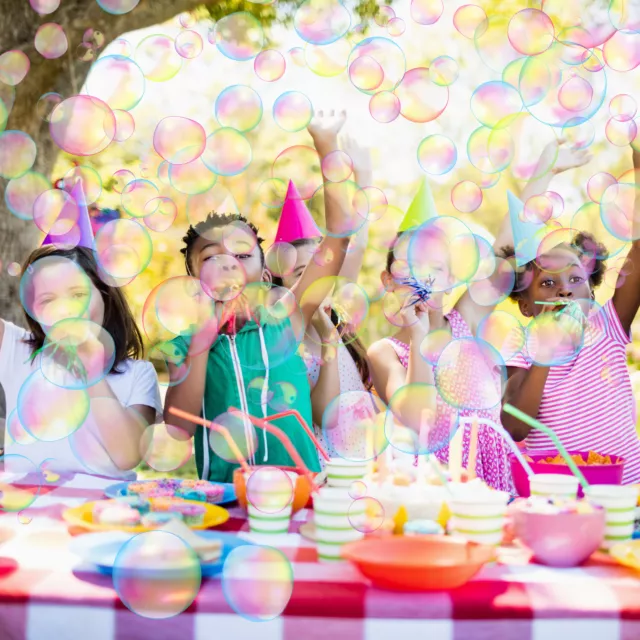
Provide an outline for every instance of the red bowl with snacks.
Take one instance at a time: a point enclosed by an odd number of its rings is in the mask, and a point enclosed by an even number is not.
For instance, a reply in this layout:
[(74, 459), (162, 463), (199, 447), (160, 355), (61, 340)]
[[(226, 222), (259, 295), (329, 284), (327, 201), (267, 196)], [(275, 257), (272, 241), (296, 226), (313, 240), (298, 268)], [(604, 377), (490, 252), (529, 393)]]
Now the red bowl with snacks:
[[(621, 485), (622, 481), (625, 461), (621, 458), (616, 456), (598, 454), (592, 451), (581, 451), (571, 450), (568, 451), (589, 484), (606, 484)], [(567, 475), (574, 475), (564, 459), (560, 463), (556, 462), (560, 453), (556, 450), (550, 449), (537, 451), (522, 451), (532, 470), (536, 474), (543, 474), (547, 473)], [(510, 454), (510, 460), (512, 475), (516, 491), (521, 497), (530, 497), (529, 479), (526, 472), (514, 454)], [(581, 485), (578, 491), (578, 497), (584, 497)], [(581, 457), (586, 464), (581, 464), (576, 458)], [(555, 462), (548, 462), (549, 458)]]

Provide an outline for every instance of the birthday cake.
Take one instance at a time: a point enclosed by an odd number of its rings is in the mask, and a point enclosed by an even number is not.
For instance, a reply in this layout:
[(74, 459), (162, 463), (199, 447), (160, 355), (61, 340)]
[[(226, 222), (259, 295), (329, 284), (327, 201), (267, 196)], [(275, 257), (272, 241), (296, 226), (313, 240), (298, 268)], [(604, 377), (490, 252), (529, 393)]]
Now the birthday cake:
[(142, 482), (130, 482), (127, 487), (127, 495), (132, 497), (155, 498), (179, 498), (185, 500), (214, 503), (219, 502), (224, 494), (224, 487), (204, 480), (165, 478)]
[(105, 500), (96, 502), (93, 507), (93, 521), (100, 524), (118, 527), (131, 527), (140, 525), (152, 528), (162, 526), (174, 520), (179, 520), (189, 526), (199, 526), (203, 524), (206, 511), (205, 505), (165, 496), (149, 500), (138, 495), (124, 496), (111, 500)]

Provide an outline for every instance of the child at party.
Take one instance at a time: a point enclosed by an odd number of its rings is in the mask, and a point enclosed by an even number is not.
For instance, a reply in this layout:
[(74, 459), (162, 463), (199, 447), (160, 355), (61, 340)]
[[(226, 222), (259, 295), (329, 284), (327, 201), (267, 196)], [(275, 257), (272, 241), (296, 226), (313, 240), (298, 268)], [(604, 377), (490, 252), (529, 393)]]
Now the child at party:
[[(446, 233), (438, 240), (437, 228), (431, 235), (429, 262), (433, 276), (430, 285), (432, 292), (429, 300), (416, 302), (405, 284), (411, 273), (408, 252), (412, 233), (427, 221), (437, 216), (428, 183), (424, 182), (400, 227), (400, 234), (387, 257), (386, 269), (380, 274), (386, 290), (400, 295), (403, 302), (396, 321), (402, 327), (395, 337), (382, 339), (371, 345), (369, 355), (374, 385), (382, 400), (388, 404), (401, 389), (406, 389), (404, 403), (410, 405), (410, 412), (427, 416), (424, 426), (428, 434), (419, 434), (423, 441), (418, 445), (417, 452), (434, 451), (440, 460), (448, 462), (449, 454), (448, 444), (460, 421), (478, 420), (477, 450), (475, 471), (478, 477), (494, 488), (511, 491), (512, 483), (506, 445), (501, 435), (482, 423), (483, 418), (499, 424), (500, 407), (498, 402), (494, 407), (480, 410), (458, 409), (447, 403), (435, 387), (434, 366), (421, 354), (421, 348), (430, 335), (448, 335), (447, 341), (475, 336), (480, 322), (496, 305), (478, 305), (467, 290), (448, 314), (443, 314), (444, 297), (454, 282)], [(537, 166), (546, 166), (549, 156), (556, 157), (554, 170), (529, 182), (522, 193), (525, 200), (545, 190), (554, 174), (585, 163), (588, 159), (586, 153), (560, 148), (561, 140), (544, 150)], [(468, 366), (463, 369), (474, 378), (460, 382), (478, 396), (488, 390), (499, 399), (501, 380), (499, 374), (483, 363), (481, 353), (471, 348), (468, 355), (479, 358), (478, 367)], [(512, 241), (511, 221), (514, 215), (513, 206), (515, 199), (509, 196), (510, 215), (505, 218), (493, 247), (494, 251)], [(462, 463), (466, 468), (469, 457), (471, 430), (466, 428), (462, 435)], [(411, 391), (414, 384), (430, 386), (432, 393)], [(418, 430), (417, 424), (409, 424), (410, 428)], [(481, 368), (484, 374), (476, 375)]]
[[(122, 291), (105, 283), (93, 250), (93, 235), (79, 180), (72, 192), (80, 212), (78, 221), (65, 237), (47, 236), (42, 246), (31, 253), (23, 265), (20, 290), (28, 331), (5, 320), (0, 322), (0, 381), (6, 394), (7, 416), (5, 439), (6, 464), (10, 467), (26, 458), (37, 467), (46, 460), (48, 470), (66, 473), (86, 473), (118, 479), (136, 479), (133, 470), (141, 461), (141, 438), (147, 426), (155, 423), (161, 408), (156, 372), (150, 363), (141, 359), (143, 352), (141, 336)], [(72, 247), (65, 242), (75, 233), (77, 245)]]
[[(358, 400), (366, 403), (366, 395), (345, 395), (337, 407), (334, 402), (340, 395), (355, 391), (362, 392), (371, 388), (369, 369), (365, 347), (354, 332), (330, 305), (323, 304), (314, 315), (301, 346), (310, 384), (314, 424), (320, 432), (320, 440), (331, 455), (364, 456), (364, 437), (354, 429), (354, 410), (358, 413)], [(291, 270), (281, 276), (273, 274), (273, 283), (291, 290), (312, 259), (323, 235), (291, 182), (275, 237), (275, 246), (282, 242), (296, 249), (296, 261)], [(370, 152), (346, 135), (343, 139), (343, 150), (352, 160), (355, 183), (362, 189), (371, 185), (372, 177)], [(353, 237), (339, 276), (351, 282), (356, 282), (361, 268), (368, 237), (368, 222), (365, 222)], [(326, 409), (331, 405), (334, 410), (323, 420)]]
[[(519, 268), (516, 288), (511, 297), (517, 302), (522, 314), (531, 319), (526, 346), (507, 363), (509, 377), (504, 400), (553, 429), (567, 450), (594, 450), (605, 455), (622, 457), (625, 461), (623, 483), (630, 484), (640, 482), (640, 444), (635, 428), (635, 404), (626, 358), (626, 347), (630, 342), (630, 328), (640, 304), (640, 198), (630, 199), (634, 184), (615, 185), (614, 201), (602, 205), (603, 209), (615, 207), (629, 220), (624, 236), (633, 242), (619, 275), (613, 297), (601, 307), (594, 303), (594, 291), (603, 281), (607, 250), (588, 233), (577, 233), (570, 239), (552, 233), (543, 238), (540, 246), (527, 253), (507, 248), (504, 253), (514, 257)], [(550, 438), (503, 411), (502, 420), (505, 427), (517, 441), (525, 440), (528, 450), (556, 448)], [(640, 152), (634, 151), (635, 188), (639, 185)]]
[[(300, 308), (300, 314), (293, 312), (279, 322), (263, 322), (264, 305), (258, 304), (249, 310), (257, 283), (271, 281), (257, 229), (239, 215), (211, 214), (206, 220), (190, 228), (185, 238), (185, 260), (188, 273), (200, 278), (207, 261), (234, 258), (241, 262), (247, 284), (241, 295), (227, 303), (215, 302), (215, 321), (201, 325), (201, 329), (190, 338), (179, 337), (173, 341), (179, 353), (189, 363), (187, 376), (178, 362), (170, 365), (170, 374), (181, 381), (168, 389), (164, 418), (173, 425), (187, 429), (195, 436), (196, 463), (201, 477), (219, 481), (230, 481), (236, 465), (231, 454), (222, 452), (206, 429), (174, 417), (167, 409), (175, 407), (231, 427), (232, 434), (243, 454), (256, 464), (291, 465), (293, 461), (277, 439), (264, 431), (259, 438), (243, 417), (229, 417), (228, 408), (234, 407), (249, 415), (267, 418), (273, 405), (270, 399), (273, 388), (294, 389), (289, 407), (297, 410), (309, 426), (312, 421), (310, 391), (303, 361), (295, 351), (313, 316), (329, 291), (329, 287), (309, 286), (325, 277), (338, 275), (350, 240), (328, 235), (318, 247), (318, 260), (311, 261), (290, 293)], [(325, 115), (320, 111), (308, 127), (319, 155), (323, 158), (337, 149), (337, 135), (346, 118), (346, 113)], [(312, 442), (293, 417), (285, 417), (273, 423), (285, 432), (308, 467), (315, 472), (319, 470), (318, 455)], [(327, 230), (336, 232), (345, 225), (348, 205), (340, 187), (325, 190), (325, 210)], [(237, 221), (243, 222), (251, 238), (242, 251), (224, 240)], [(233, 426), (242, 423), (237, 431)]]

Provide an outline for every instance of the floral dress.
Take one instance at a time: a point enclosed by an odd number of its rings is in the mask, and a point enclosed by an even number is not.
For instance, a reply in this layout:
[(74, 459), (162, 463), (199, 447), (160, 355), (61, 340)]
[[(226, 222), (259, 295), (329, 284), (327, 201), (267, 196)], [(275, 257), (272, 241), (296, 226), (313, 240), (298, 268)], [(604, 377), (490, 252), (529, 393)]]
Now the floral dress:
[[(496, 489), (508, 491), (514, 493), (508, 456), (508, 446), (501, 435), (482, 422), (482, 418), (489, 419), (498, 424), (500, 423), (500, 404), (489, 410), (473, 410), (463, 409), (459, 410), (459, 420), (475, 416), (478, 420), (478, 438), (476, 464), (476, 474), (490, 486)], [(458, 311), (453, 310), (447, 315), (453, 339), (473, 337), (468, 325)], [(386, 338), (391, 344), (403, 366), (408, 368), (409, 352), (409, 345), (394, 338)], [(437, 415), (449, 416), (450, 412), (455, 410), (438, 393), (437, 400)], [(471, 430), (466, 427), (463, 436), (463, 457), (462, 464), (466, 467), (468, 459)], [(444, 463), (448, 463), (449, 453), (449, 447), (445, 446), (435, 453), (436, 457)], [(461, 379), (460, 384), (470, 383)], [(471, 383), (470, 388), (476, 388)]]

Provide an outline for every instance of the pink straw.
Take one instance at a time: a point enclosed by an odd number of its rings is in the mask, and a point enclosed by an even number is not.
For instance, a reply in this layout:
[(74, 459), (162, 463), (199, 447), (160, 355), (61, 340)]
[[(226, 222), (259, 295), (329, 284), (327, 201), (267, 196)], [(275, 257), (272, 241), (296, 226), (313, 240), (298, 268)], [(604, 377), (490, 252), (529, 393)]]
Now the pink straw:
[(227, 428), (221, 425), (216, 424), (194, 415), (174, 407), (171, 407), (167, 410), (173, 415), (180, 418), (208, 428), (219, 433), (223, 436), (243, 470), (247, 473), (251, 472), (250, 468), (247, 464), (242, 454)]

